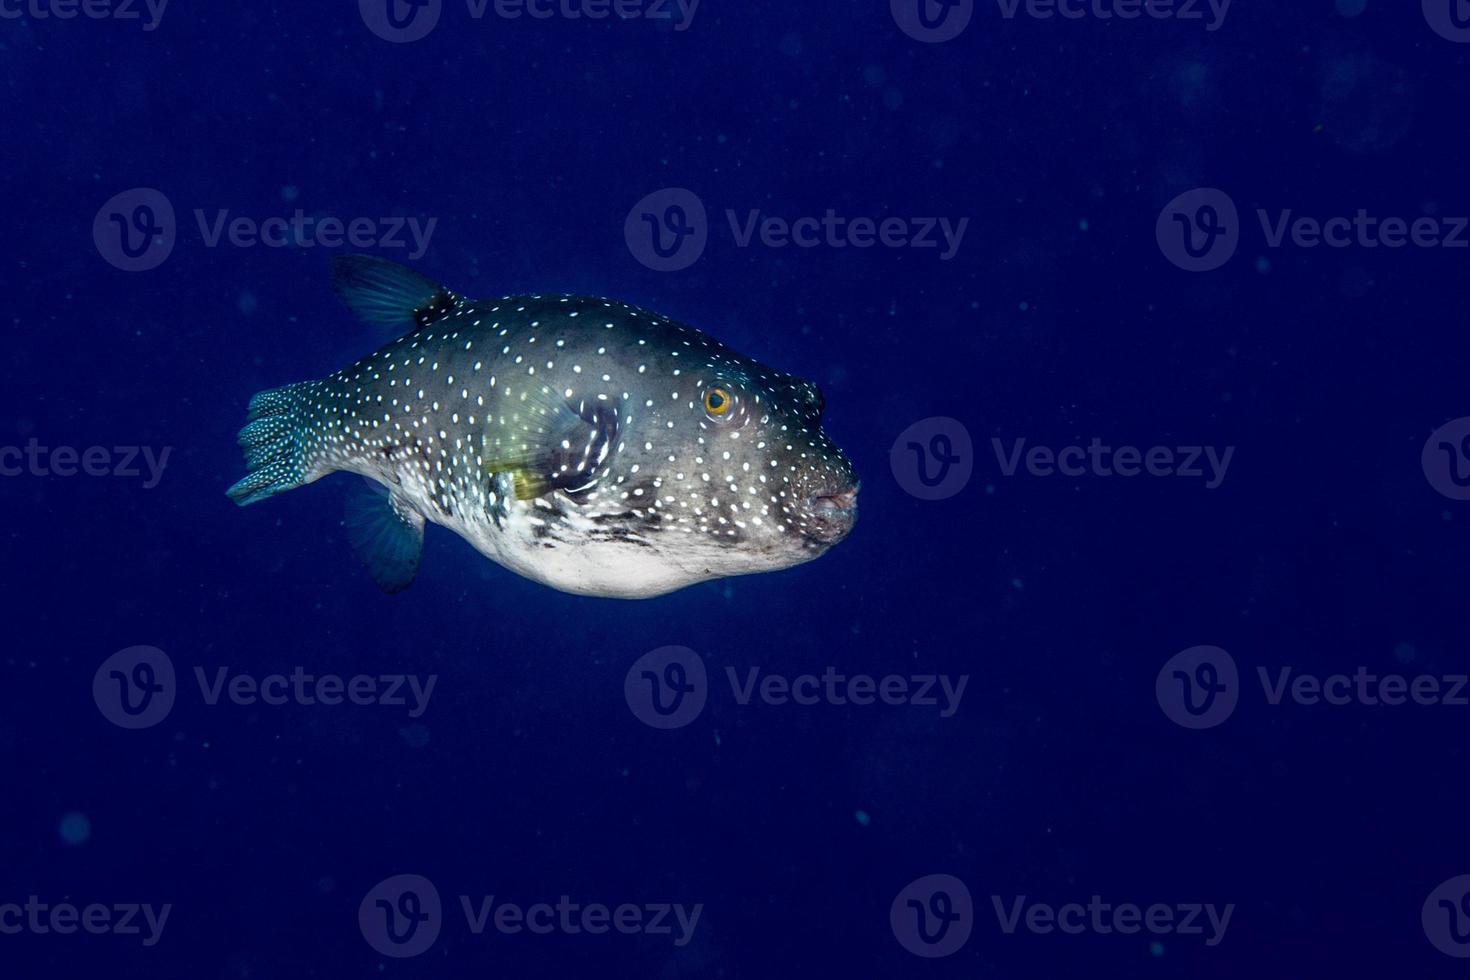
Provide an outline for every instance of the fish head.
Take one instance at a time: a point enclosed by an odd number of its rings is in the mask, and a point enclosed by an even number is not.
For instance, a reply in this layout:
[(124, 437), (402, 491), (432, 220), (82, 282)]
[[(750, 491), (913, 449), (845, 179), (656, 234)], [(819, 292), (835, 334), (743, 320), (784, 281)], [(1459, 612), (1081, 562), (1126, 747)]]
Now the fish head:
[(845, 538), (855, 525), (859, 484), (850, 460), (822, 428), (826, 401), (820, 388), (811, 381), (766, 369), (754, 371), (726, 368), (699, 380), (695, 396), (685, 406), (684, 453), (700, 460), (700, 479), (719, 491), (725, 516), (735, 527), (720, 525), (726, 536), (775, 555), (787, 550), (804, 558), (823, 551)]
[(654, 500), (663, 531), (660, 536), (676, 562), (682, 552), (717, 575), (781, 569), (816, 558), (844, 539), (856, 524), (859, 483), (851, 462), (822, 427), (826, 401), (820, 388), (812, 382), (723, 351), (698, 367), (665, 368), (662, 388), (654, 381), (633, 418), (622, 450), (613, 464), (614, 482), (630, 500)]

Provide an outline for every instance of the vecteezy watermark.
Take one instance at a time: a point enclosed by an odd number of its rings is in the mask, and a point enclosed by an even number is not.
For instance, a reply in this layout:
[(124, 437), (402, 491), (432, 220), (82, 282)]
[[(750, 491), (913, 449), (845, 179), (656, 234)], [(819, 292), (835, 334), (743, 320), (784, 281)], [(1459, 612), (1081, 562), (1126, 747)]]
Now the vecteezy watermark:
[(1087, 446), (1076, 445), (1054, 448), (1038, 445), (1027, 448), (1026, 439), (1015, 439), (1009, 449), (999, 437), (991, 440), (1000, 472), (1007, 478), (1017, 475), (1023, 463), (1028, 474), (1035, 477), (1063, 476), (1077, 478), (1090, 476), (1127, 478), (1143, 476), (1203, 479), (1205, 490), (1215, 490), (1222, 484), (1235, 451), (1235, 447), (1192, 446), (1139, 448), (1131, 446), (1111, 447), (1095, 436)]
[(1223, 649), (1213, 646), (1195, 646), (1179, 653), (1166, 662), (1157, 675), (1155, 689), (1157, 700), (1166, 716), (1183, 727), (1194, 729), (1211, 728), (1225, 721), (1235, 710), (1240, 694), (1239, 675), (1234, 659)]
[(94, 446), (80, 448), (69, 446), (47, 447), (33, 437), (23, 446), (0, 446), (0, 477), (9, 477), (68, 478), (80, 475), (95, 477), (141, 478), (144, 490), (158, 487), (173, 447), (119, 446), (112, 447)]
[(1457, 501), (1470, 501), (1470, 417), (1463, 417), (1448, 422), (1433, 432), (1424, 445), (1421, 455), (1421, 465), (1431, 487), (1444, 496)]
[(703, 202), (693, 191), (683, 188), (666, 188), (646, 196), (631, 209), (625, 220), (624, 230), (625, 240), (630, 251), (637, 260), (654, 271), (671, 272), (688, 268), (702, 256), (709, 240), (709, 223)]
[(443, 926), (442, 902), (436, 887), (428, 879), (418, 875), (400, 874), (386, 879), (374, 886), (364, 897), (359, 906), (358, 917), (359, 927), (367, 943), (380, 954), (395, 958), (410, 958), (426, 952), (437, 940)]
[[(259, 218), (231, 214), (230, 209), (192, 210), (199, 235), (205, 247), (332, 248), (407, 250), (408, 258), (416, 260), (424, 256), (437, 225), (438, 218), (400, 217), (342, 217), (309, 215), (299, 207), (291, 214)], [(179, 237), (174, 208), (164, 193), (152, 188), (134, 188), (115, 195), (104, 204), (93, 220), (93, 241), (100, 255), (114, 267), (130, 272), (147, 271), (160, 266), (172, 252)]]
[(624, 698), (634, 715), (649, 726), (660, 729), (680, 728), (691, 723), (702, 713), (709, 695), (708, 675), (703, 659), (694, 650), (680, 646), (665, 646), (643, 655), (629, 668), (624, 681)]
[(917, 879), (905, 886), (894, 899), (890, 907), (890, 927), (897, 941), (908, 951), (924, 958), (939, 958), (953, 954), (963, 947), (970, 937), (975, 923), (973, 902), (967, 886), (958, 878), (945, 874), (930, 874)]
[[(766, 672), (758, 667), (726, 667), (723, 673), (735, 703), (743, 707), (756, 703), (769, 707), (852, 706), (888, 705), (936, 708), (940, 718), (951, 718), (958, 709), (970, 677), (929, 674), (875, 676), (843, 673), (829, 665), (820, 674), (808, 673), (793, 676)], [(634, 716), (655, 729), (684, 728), (700, 715), (709, 696), (708, 672), (700, 655), (687, 647), (662, 647), (640, 657), (630, 668), (624, 679), (624, 697)]]
[[(1330, 706), (1398, 707), (1404, 705), (1470, 707), (1470, 674), (1425, 674), (1410, 676), (1395, 673), (1379, 674), (1365, 666), (1358, 666), (1350, 673), (1317, 674), (1301, 672), (1290, 666), (1258, 666), (1255, 671), (1266, 705), (1277, 707), (1288, 701), (1301, 707)], [(1165, 664), (1156, 679), (1156, 696), (1165, 715), (1183, 727), (1198, 729), (1215, 727), (1230, 717), (1238, 703), (1242, 686), (1234, 659), (1220, 647), (1201, 646), (1178, 653)]]
[[(704, 908), (702, 902), (688, 907), (680, 903), (622, 903), (614, 905), (575, 901), (564, 893), (554, 902), (540, 901), (527, 905), (498, 899), (496, 895), (460, 895), (457, 902), (469, 933), (478, 937), (491, 930), (501, 935), (635, 935), (666, 938), (679, 948), (690, 943)], [(405, 958), (421, 955), (434, 945), (446, 924), (442, 901), (435, 885), (423, 876), (406, 874), (386, 878), (367, 893), (358, 907), (358, 922), (364, 938), (374, 950), (388, 957)]]
[(1446, 955), (1457, 958), (1470, 958), (1470, 874), (1450, 878), (1436, 887), (1426, 898), (1421, 911), (1421, 921), (1426, 936), (1432, 945)]
[[(465, 0), (466, 11), (471, 21), (483, 21), (489, 14), (506, 21), (559, 19), (572, 21), (589, 20), (645, 21), (669, 24), (675, 32), (683, 32), (691, 27), (701, 0)], [(372, 33), (384, 40), (395, 43), (410, 43), (427, 37), (441, 21), (445, 0), (359, 0), (359, 9), (364, 23)]]
[[(735, 247), (863, 249), (871, 248), (937, 250), (939, 261), (949, 261), (957, 254), (969, 224), (969, 218), (925, 217), (846, 217), (829, 208), (820, 216), (782, 217), (763, 213), (760, 209), (725, 209), (724, 216)], [(704, 204), (697, 194), (685, 188), (666, 188), (643, 197), (629, 212), (624, 223), (625, 240), (633, 257), (654, 271), (676, 271), (687, 268), (702, 256), (712, 232)]]
[(121, 270), (135, 272), (152, 270), (166, 261), (175, 246), (177, 234), (175, 212), (169, 199), (157, 189), (139, 187), (118, 193), (104, 203), (95, 216), (93, 226), (93, 242), (104, 259)]
[[(1233, 0), (995, 0), (999, 15), (1009, 22), (1021, 17), (1042, 21), (1061, 20), (1134, 21), (1144, 19), (1190, 23), (1202, 22), (1209, 33), (1222, 28)], [(965, 30), (975, 13), (975, 0), (890, 0), (892, 15), (902, 31), (916, 40), (927, 43), (937, 43), (954, 39)]]
[(1268, 704), (1275, 706), (1288, 699), (1298, 705), (1309, 706), (1321, 704), (1336, 706), (1356, 705), (1393, 707), (1412, 703), (1421, 706), (1442, 705), (1456, 707), (1470, 706), (1470, 692), (1466, 692), (1470, 675), (1460, 674), (1406, 676), (1401, 674), (1378, 675), (1365, 666), (1358, 666), (1351, 675), (1340, 673), (1323, 676), (1307, 673), (1297, 673), (1291, 666), (1273, 668), (1257, 667), (1256, 672)]
[(957, 38), (966, 28), (974, 15), (975, 0), (889, 0), (893, 18), (901, 30), (913, 39), (926, 43), (939, 43)]
[(170, 0), (0, 0), (0, 20), (32, 19), (37, 21), (54, 20), (71, 20), (80, 16), (92, 20), (139, 21), (145, 33), (157, 30)]
[(1422, 0), (1423, 13), (1430, 27), (1443, 38), (1456, 43), (1470, 43), (1470, 8), (1464, 0)]
[[(1112, 903), (1095, 894), (1085, 902), (1048, 903), (1031, 901), (1026, 895), (1008, 896), (993, 894), (989, 897), (1001, 934), (1009, 936), (1023, 930), (1034, 934), (1097, 935), (1132, 935), (1140, 933), (1204, 938), (1204, 945), (1214, 947), (1223, 940), (1235, 909), (1235, 904), (1193, 903)], [(952, 955), (966, 944), (977, 922), (970, 891), (963, 881), (951, 875), (933, 874), (918, 878), (903, 888), (890, 905), (890, 927), (902, 947), (918, 956), (934, 958)]]
[(1069, 902), (1058, 905), (1029, 901), (1025, 895), (1003, 899), (1000, 895), (991, 895), (991, 902), (1002, 931), (1009, 936), (1021, 929), (1036, 934), (1062, 933), (1069, 935), (1133, 935), (1141, 932), (1155, 935), (1204, 936), (1204, 946), (1217, 946), (1223, 939), (1235, 909), (1234, 902), (1219, 906), (1212, 903), (1153, 903), (1146, 906), (1129, 902), (1113, 904), (1094, 894), (1087, 903)]
[(1206, 32), (1214, 32), (1222, 28), (1233, 0), (995, 0), (1005, 20), (1013, 20), (1022, 14), (1032, 19), (1043, 20), (1061, 19), (1070, 20), (1132, 21), (1142, 19), (1179, 21), (1185, 23), (1203, 23)]
[(725, 213), (736, 247), (747, 248), (757, 241), (766, 248), (779, 249), (794, 246), (800, 248), (864, 249), (878, 246), (891, 249), (941, 249), (937, 257), (941, 262), (955, 258), (971, 219), (964, 217), (953, 220), (946, 217), (844, 217), (829, 208), (822, 217), (809, 216), (792, 219), (763, 214), (759, 209), (750, 209), (741, 214), (727, 208)]
[(94, 935), (140, 936), (143, 947), (154, 947), (160, 940), (173, 907), (170, 902), (157, 907), (142, 903), (92, 903), (81, 906), (68, 902), (50, 904), (35, 895), (31, 895), (23, 905), (15, 902), (0, 903), (0, 935), (71, 935), (80, 931)]
[[(406, 708), (410, 719), (424, 715), (438, 679), (436, 674), (423, 679), (413, 674), (357, 675), (347, 678), (334, 674), (313, 674), (298, 666), (285, 673), (274, 673), (261, 676), (232, 672), (227, 666), (208, 671), (196, 665), (192, 672), (204, 704), (214, 707), (224, 701), (237, 706), (334, 706), (349, 705)], [(164, 651), (147, 645), (122, 649), (105, 660), (93, 676), (93, 698), (103, 716), (120, 727), (133, 730), (151, 727), (166, 719), (179, 694), (173, 662)]]
[(1163, 208), (1156, 222), (1156, 238), (1164, 256), (1181, 269), (1193, 272), (1208, 272), (1221, 267), (1232, 258), (1238, 248), (1241, 235), (1238, 212), (1232, 199), (1224, 192), (1215, 188), (1201, 188), (1180, 194)]
[[(992, 438), (991, 443), (999, 474), (1011, 479), (1023, 471), (1033, 477), (1169, 477), (1201, 480), (1205, 489), (1214, 490), (1222, 485), (1234, 456), (1235, 448), (1198, 445), (1140, 447), (1111, 445), (1096, 436), (1087, 443), (1062, 446), (1028, 445), (1028, 440)], [(968, 430), (957, 420), (946, 417), (931, 417), (911, 425), (900, 434), (890, 449), (890, 465), (896, 481), (910, 494), (923, 500), (939, 500), (956, 495), (967, 485), (973, 473), (974, 453)]]
[(745, 707), (755, 700), (768, 706), (873, 705), (937, 707), (940, 718), (948, 718), (956, 714), (970, 675), (960, 675), (953, 679), (948, 675), (886, 675), (881, 678), (863, 674), (845, 675), (830, 665), (820, 674), (803, 674), (792, 677), (775, 673), (762, 674), (761, 668), (750, 667), (740, 674), (734, 667), (725, 667), (725, 674), (737, 703)]
[[(1255, 209), (1264, 247), (1273, 250), (1292, 247), (1308, 250), (1325, 247), (1335, 249), (1470, 248), (1470, 217), (1419, 216), (1410, 218), (1372, 215), (1364, 208), (1351, 215), (1319, 217), (1297, 215), (1293, 209), (1261, 209)], [(1234, 256), (1241, 242), (1243, 228), (1236, 205), (1227, 193), (1215, 188), (1200, 188), (1180, 195), (1166, 205), (1156, 221), (1156, 234), (1161, 251), (1174, 264), (1185, 271), (1206, 272), (1220, 268)]]
[(972, 475), (974, 463), (973, 445), (968, 431), (962, 423), (950, 417), (931, 417), (916, 422), (898, 435), (890, 450), (890, 466), (896, 480), (905, 491), (922, 500), (939, 500), (954, 496), (964, 489)]
[(177, 689), (172, 661), (161, 649), (149, 646), (135, 646), (118, 651), (106, 659), (93, 676), (93, 699), (105, 718), (122, 728), (134, 730), (152, 727), (168, 716), (175, 702)]
[(350, 218), (309, 216), (299, 208), (289, 218), (276, 216), (259, 219), (243, 216), (231, 218), (229, 210), (217, 210), (209, 217), (204, 210), (195, 209), (194, 213), (205, 247), (217, 248), (223, 240), (238, 248), (250, 248), (259, 245), (276, 248), (337, 248), (347, 244), (354, 248), (408, 249), (408, 257), (415, 261), (425, 254), (437, 224), (437, 218), (431, 217), (422, 222), (418, 217)]

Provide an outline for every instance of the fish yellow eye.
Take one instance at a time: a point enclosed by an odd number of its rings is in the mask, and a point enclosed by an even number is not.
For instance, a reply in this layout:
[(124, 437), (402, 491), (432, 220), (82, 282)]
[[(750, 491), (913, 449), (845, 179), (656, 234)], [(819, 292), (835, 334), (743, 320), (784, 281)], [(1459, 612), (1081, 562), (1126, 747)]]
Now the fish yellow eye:
[(732, 398), (728, 390), (721, 388), (711, 388), (705, 392), (703, 401), (706, 411), (712, 416), (719, 417), (725, 415), (730, 409), (732, 402)]

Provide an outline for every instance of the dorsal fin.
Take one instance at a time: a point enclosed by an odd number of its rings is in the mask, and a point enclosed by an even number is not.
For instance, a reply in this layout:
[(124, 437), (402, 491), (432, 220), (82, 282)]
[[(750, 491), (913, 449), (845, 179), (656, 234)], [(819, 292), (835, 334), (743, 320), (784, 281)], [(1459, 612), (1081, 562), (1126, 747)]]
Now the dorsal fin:
[(339, 297), (353, 313), (368, 323), (401, 327), (422, 327), (439, 319), (452, 309), (456, 297), (442, 285), (411, 269), (377, 257), (358, 254), (334, 256), (332, 271), (333, 287)]

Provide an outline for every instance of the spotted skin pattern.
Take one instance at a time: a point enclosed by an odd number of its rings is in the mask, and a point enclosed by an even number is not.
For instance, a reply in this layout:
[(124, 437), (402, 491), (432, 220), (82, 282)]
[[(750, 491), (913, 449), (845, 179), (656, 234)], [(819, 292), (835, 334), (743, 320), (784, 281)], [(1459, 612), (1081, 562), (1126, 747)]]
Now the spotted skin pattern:
[(652, 312), (602, 298), (531, 295), (476, 302), (443, 291), (411, 312), (420, 325), (386, 347), (326, 378), (256, 395), (240, 438), (250, 472), (229, 494), (245, 505), (340, 470), (359, 474), (387, 487), (392, 514), (421, 535), (423, 520), (454, 530), (487, 556), (528, 578), (572, 593), (631, 598), (659, 595), (703, 580), (784, 568), (816, 558), (848, 534), (855, 522), (857, 483), (851, 463), (822, 430), (823, 397), (815, 385), (742, 356), (701, 331)]

